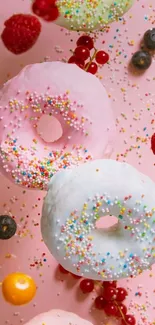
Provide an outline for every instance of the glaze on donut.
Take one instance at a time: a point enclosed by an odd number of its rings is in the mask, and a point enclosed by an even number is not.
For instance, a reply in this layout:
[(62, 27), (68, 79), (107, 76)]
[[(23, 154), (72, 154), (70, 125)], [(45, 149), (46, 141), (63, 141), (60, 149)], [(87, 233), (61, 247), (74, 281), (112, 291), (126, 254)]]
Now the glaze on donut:
[(93, 158), (97, 158), (109, 156), (113, 149), (113, 143), (115, 135), (115, 123), (108, 96), (104, 88), (98, 79), (94, 76), (84, 71), (75, 65), (58, 62), (48, 62), (27, 66), (17, 76), (6, 83), (0, 91), (0, 171), (12, 181), (27, 188), (38, 189), (46, 189), (50, 178), (59, 170), (78, 165), (83, 162), (87, 162)]
[(95, 0), (57, 0), (57, 5), (59, 10), (60, 16), (55, 22), (57, 24), (68, 29), (75, 30), (88, 31), (92, 31), (96, 29), (102, 30), (105, 26), (105, 25), (109, 24), (113, 21), (117, 20), (131, 7), (134, 2), (134, 0)]
[(73, 313), (61, 310), (58, 310), (55, 309), (51, 310), (49, 312), (43, 313), (35, 317), (27, 323), (24, 325), (63, 325), (91, 325), (93, 324)]
[[(48, 248), (53, 255), (63, 267), (73, 273), (89, 278), (99, 280), (114, 280), (126, 277), (139, 275), (144, 269), (149, 268), (155, 261), (155, 196), (155, 185), (153, 181), (128, 164), (106, 159), (108, 160), (97, 160), (80, 166), (71, 170), (63, 171), (54, 176), (49, 185), (49, 189), (43, 207), (41, 226), (43, 239)], [(98, 229), (94, 226), (96, 222), (101, 216), (112, 215), (118, 218), (117, 224), (107, 229)]]

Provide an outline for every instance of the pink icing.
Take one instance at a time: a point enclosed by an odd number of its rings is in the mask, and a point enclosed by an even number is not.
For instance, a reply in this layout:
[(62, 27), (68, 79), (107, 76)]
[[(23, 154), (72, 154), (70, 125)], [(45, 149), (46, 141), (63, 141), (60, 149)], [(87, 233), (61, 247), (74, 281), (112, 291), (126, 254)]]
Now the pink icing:
[(60, 310), (52, 310), (46, 313), (43, 313), (37, 316), (31, 320), (27, 323), (25, 325), (65, 325), (92, 325), (92, 323), (81, 318), (75, 314), (68, 312)]
[[(31, 188), (46, 189), (49, 181), (53, 174), (62, 168), (66, 168), (95, 158), (104, 158), (110, 155), (113, 148), (113, 142), (115, 134), (115, 124), (108, 96), (103, 86), (95, 76), (85, 72), (75, 65), (56, 62), (46, 62), (25, 67), (19, 74), (4, 85), (0, 92), (0, 171), (16, 183), (25, 187)], [(44, 140), (40, 137), (37, 130), (40, 129), (41, 117), (47, 115), (54, 116), (57, 120), (56, 130), (53, 124), (53, 130), (48, 139), (49, 129), (47, 125), (47, 133), (45, 132), (47, 123), (44, 127), (44, 132), (45, 136)]]

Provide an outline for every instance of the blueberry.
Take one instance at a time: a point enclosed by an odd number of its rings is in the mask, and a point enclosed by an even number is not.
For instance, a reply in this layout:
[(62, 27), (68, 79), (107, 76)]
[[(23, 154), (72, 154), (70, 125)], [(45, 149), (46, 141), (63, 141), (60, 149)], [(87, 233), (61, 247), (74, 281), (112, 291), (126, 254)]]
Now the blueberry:
[(14, 219), (13, 219), (9, 216), (5, 215), (1, 215), (0, 218), (0, 239), (7, 240), (5, 239), (10, 239), (15, 234), (17, 229), (17, 225)]
[(134, 67), (135, 67), (140, 70), (145, 70), (149, 68), (151, 64), (152, 60), (152, 58), (150, 54), (148, 52), (144, 51), (139, 51), (135, 53), (134, 54), (131, 60), (131, 61)]
[(147, 48), (151, 50), (155, 50), (155, 28), (152, 29), (147, 31), (146, 32), (144, 35), (144, 43)]

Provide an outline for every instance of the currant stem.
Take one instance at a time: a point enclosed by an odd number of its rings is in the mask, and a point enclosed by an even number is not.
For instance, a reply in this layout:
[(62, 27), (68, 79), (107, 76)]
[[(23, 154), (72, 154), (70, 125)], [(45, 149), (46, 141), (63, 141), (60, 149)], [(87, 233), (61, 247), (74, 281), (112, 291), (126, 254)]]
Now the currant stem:
[(117, 307), (118, 308), (122, 318), (126, 325), (128, 325), (126, 321), (123, 313), (121, 309), (116, 301), (114, 301), (114, 303)]
[(98, 50), (95, 48), (94, 49), (94, 53), (92, 57), (91, 57), (89, 62), (85, 70), (87, 72), (89, 68), (95, 57)]
[[(104, 289), (103, 288), (101, 281), (95, 280), (94, 281), (94, 285), (100, 289)], [(85, 71), (86, 71), (86, 70), (85, 69)]]

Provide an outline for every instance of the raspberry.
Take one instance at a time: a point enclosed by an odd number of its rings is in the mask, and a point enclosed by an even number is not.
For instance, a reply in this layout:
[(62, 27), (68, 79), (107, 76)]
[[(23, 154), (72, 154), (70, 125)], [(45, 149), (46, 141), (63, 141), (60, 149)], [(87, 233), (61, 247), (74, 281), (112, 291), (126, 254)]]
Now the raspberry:
[(36, 42), (40, 34), (41, 30), (41, 25), (38, 19), (34, 16), (27, 14), (16, 14), (11, 17), (4, 23), (5, 27), (1, 35), (2, 40), (4, 44), (8, 50), (15, 54), (20, 54), (25, 52), (31, 48)]

